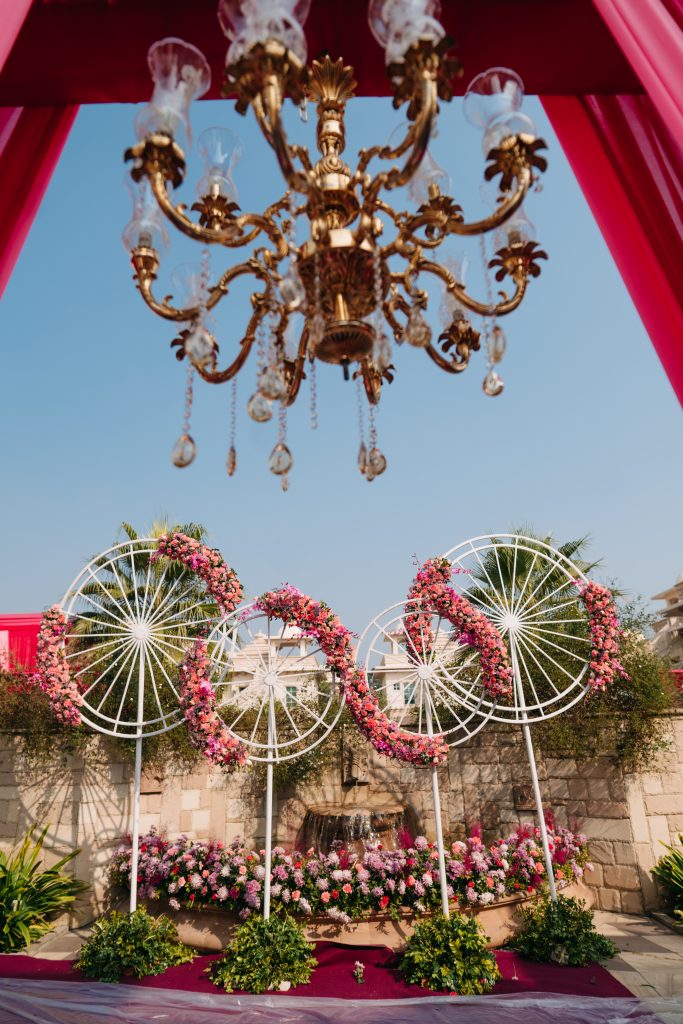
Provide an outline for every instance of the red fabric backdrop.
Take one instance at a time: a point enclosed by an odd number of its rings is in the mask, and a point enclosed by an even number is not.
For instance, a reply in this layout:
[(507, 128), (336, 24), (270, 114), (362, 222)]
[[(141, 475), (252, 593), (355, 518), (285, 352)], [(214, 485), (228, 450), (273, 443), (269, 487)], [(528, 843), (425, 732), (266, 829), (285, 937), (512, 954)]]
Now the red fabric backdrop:
[[(545, 95), (545, 106), (674, 388), (683, 401), (683, 319), (681, 202), (683, 123), (683, 0), (515, 0), (443, 0), (443, 22), (467, 62), (467, 78), (489, 66), (513, 63), (524, 79), (529, 92)], [(180, 35), (204, 49), (215, 73), (211, 95), (218, 95), (226, 42), (215, 21), (216, 0), (138, 0), (133, 4), (92, 0), (62, 0), (58, 3), (5, 0), (9, 15), (0, 20), (0, 104), (13, 109), (0, 110), (0, 296), (37, 211), (80, 102), (142, 101), (150, 94), (144, 56), (149, 43), (163, 35)], [(341, 53), (355, 66), (361, 96), (387, 93), (381, 52), (366, 28), (366, 0), (314, 0), (307, 27), (310, 54)]]
[(35, 659), (37, 647), (37, 637), (41, 618), (40, 614), (16, 614), (0, 616), (0, 668), (4, 668), (18, 666), (30, 671), (35, 670)]

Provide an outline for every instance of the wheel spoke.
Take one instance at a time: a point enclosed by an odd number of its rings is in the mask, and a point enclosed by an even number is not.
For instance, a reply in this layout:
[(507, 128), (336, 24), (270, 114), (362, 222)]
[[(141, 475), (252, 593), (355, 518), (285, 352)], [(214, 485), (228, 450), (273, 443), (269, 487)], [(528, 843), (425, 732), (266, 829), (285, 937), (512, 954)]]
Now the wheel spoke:
[[(541, 706), (537, 692), (520, 646), (516, 645), (516, 649), (525, 671), (532, 694), (534, 698), (536, 708)], [(524, 692), (522, 683), (522, 693)], [(521, 672), (520, 674), (520, 681), (521, 679)], [(527, 703), (525, 699), (525, 705)]]
[(524, 646), (528, 654), (534, 661), (539, 669), (555, 692), (557, 696), (560, 696), (560, 692), (555, 684), (536, 657), (532, 650), (527, 645), (521, 633), (518, 637), (519, 642)]
[(163, 657), (167, 657), (161, 648), (158, 648), (154, 640), (150, 639), (150, 650), (162, 673), (176, 698), (180, 697), (163, 663), (157, 654), (157, 649), (162, 656)]
[(527, 636), (528, 643), (536, 649), (540, 655), (546, 658), (568, 678), (574, 683), (576, 682), (575, 677), (562, 666), (553, 659), (551, 655), (540, 647), (538, 645), (530, 636)]
[(83, 648), (74, 650), (64, 656), (69, 660), (74, 658), (86, 656), (99, 649), (107, 647), (115, 646), (121, 643), (121, 637)]
[(108, 695), (127, 659), (133, 651), (135, 643), (132, 639), (125, 644), (120, 652), (110, 665), (102, 670), (98, 676), (88, 687), (83, 693), (81, 697), (86, 698), (90, 693), (99, 683), (105, 675), (115, 667), (117, 663), (123, 659), (123, 664), (114, 678), (113, 682), (98, 706), (97, 711), (99, 711), (104, 701)]
[(531, 633), (539, 643), (543, 643), (569, 656), (582, 663), (585, 663), (586, 658), (576, 654), (573, 652), (559, 645), (543, 636), (538, 636), (537, 630), (527, 626), (527, 631)]
[[(85, 600), (99, 611), (106, 617), (114, 618), (122, 624), (124, 631), (128, 632), (130, 628), (130, 624), (126, 620), (121, 618), (112, 611), (103, 607), (102, 605), (95, 601), (92, 597), (81, 590), (78, 595)], [(97, 580), (95, 581), (99, 583), (101, 581)]]
[(498, 571), (501, 590), (500, 592), (502, 597), (503, 602), (506, 606), (508, 612), (511, 612), (511, 604), (513, 596), (513, 591), (510, 595), (510, 601), (508, 601), (505, 591), (505, 584), (501, 568), (498, 551), (498, 544), (494, 545), (494, 550)]
[(265, 692), (262, 696), (258, 711), (251, 734), (249, 742), (253, 744), (263, 709), (266, 703), (269, 695)]
[[(116, 566), (116, 562), (112, 561), (110, 569), (116, 579), (121, 596), (126, 605), (131, 619), (135, 619), (135, 616), (130, 605), (129, 601), (122, 582), (119, 576)], [(131, 583), (137, 594), (137, 590), (135, 586), (135, 577), (133, 571)], [(124, 614), (123, 609), (121, 609)]]
[[(111, 591), (107, 588), (97, 574), (96, 575), (88, 565), (86, 568), (88, 573), (91, 578), (103, 592), (107, 599), (109, 601), (118, 609), (123, 617), (122, 621), (126, 622), (126, 611), (113, 595)], [(115, 575), (115, 566), (113, 562), (110, 568)], [(119, 590), (121, 591), (121, 587), (119, 583)]]
[(136, 660), (134, 657), (132, 661), (122, 695), (114, 725), (114, 732), (117, 733), (120, 725), (121, 716), (129, 688)]
[(523, 585), (520, 591), (516, 605), (514, 610), (518, 613), (521, 612), (523, 606), (521, 604), (522, 599), (527, 586), (531, 578), (535, 566), (538, 559), (538, 552), (534, 552), (532, 560), (526, 577)]
[[(160, 715), (160, 719), (166, 727), (167, 723), (167, 719), (160, 700), (153, 668), (151, 661), (150, 653), (148, 648), (145, 645), (142, 649), (150, 674), (153, 691)], [(142, 729), (142, 723), (138, 723), (138, 727)]]

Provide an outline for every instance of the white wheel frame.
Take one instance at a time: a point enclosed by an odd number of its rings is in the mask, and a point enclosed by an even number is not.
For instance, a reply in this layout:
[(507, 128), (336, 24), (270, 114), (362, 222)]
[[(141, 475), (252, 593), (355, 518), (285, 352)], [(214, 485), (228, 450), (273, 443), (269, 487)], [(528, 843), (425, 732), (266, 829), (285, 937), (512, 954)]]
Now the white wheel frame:
[[(267, 763), (272, 759), (276, 763), (293, 760), (312, 751), (329, 736), (339, 720), (345, 704), (338, 683), (333, 677), (328, 692), (319, 691), (315, 677), (321, 673), (331, 676), (319, 644), (314, 639), (302, 638), (312, 647), (305, 654), (283, 653), (273, 650), (286, 639), (287, 626), (268, 616), (252, 603), (238, 609), (218, 623), (208, 636), (207, 647), (213, 668), (211, 682), (220, 704), (235, 710), (234, 717), (221, 714), (229, 733), (249, 748), (251, 761)], [(252, 677), (235, 696), (235, 703), (224, 699), (225, 691), (236, 686), (231, 677), (234, 671)], [(293, 679), (310, 678), (304, 685), (306, 692), (303, 700), (289, 691), (287, 676)], [(279, 707), (283, 710), (288, 730), (287, 736), (278, 733), (276, 713)], [(245, 728), (240, 726), (253, 708), (258, 708), (253, 724)], [(298, 725), (293, 712), (306, 716), (304, 725)], [(321, 698), (323, 707), (311, 707), (307, 701), (317, 701)], [(259, 726), (266, 727), (266, 737), (258, 738)]]
[[(135, 741), (130, 910), (136, 909), (140, 802), (143, 738), (167, 733), (183, 723), (184, 718), (178, 703), (180, 685), (173, 673), (196, 637), (198, 628), (214, 622), (214, 617), (192, 618), (190, 613), (203, 606), (204, 600), (185, 605), (182, 600), (197, 589), (197, 577), (192, 571), (169, 560), (159, 572), (152, 570), (151, 556), (158, 551), (157, 540), (141, 537), (114, 545), (94, 558), (80, 571), (66, 591), (60, 606), (70, 622), (64, 640), (67, 660), (74, 679), (98, 666), (103, 666), (83, 694), (82, 722), (98, 733)], [(103, 705), (115, 694), (121, 693), (115, 716), (102, 710)], [(158, 710), (149, 715), (144, 708), (150, 689)], [(84, 657), (84, 650), (89, 650), (96, 658), (80, 667), (77, 659)], [(170, 570), (176, 577), (163, 595), (162, 590)], [(130, 574), (136, 585), (127, 589), (123, 578)], [(80, 631), (94, 621), (95, 630)], [(83, 644), (89, 638), (96, 641), (92, 646)]]
[[(485, 699), (483, 705), (493, 721), (504, 723), (530, 723), (547, 720), (563, 713), (581, 701), (590, 687), (587, 677), (591, 647), (587, 613), (574, 586), (574, 580), (588, 581), (585, 574), (565, 556), (544, 542), (514, 534), (496, 534), (476, 537), (452, 548), (444, 555), (453, 565), (452, 588), (489, 618), (503, 636), (513, 661), (517, 661), (519, 674), (509, 701)], [(505, 557), (511, 558), (512, 578), (516, 577), (518, 563), (526, 559), (531, 563), (521, 585), (507, 588), (501, 584), (505, 571), (500, 564)], [(539, 696), (534, 685), (533, 673), (540, 672), (546, 685), (554, 692), (545, 698)], [(568, 624), (579, 625), (581, 635), (573, 636), (555, 627)], [(558, 662), (558, 652), (576, 663), (574, 672)], [(543, 597), (543, 586), (553, 576), (559, 585)], [(492, 578), (485, 561), (486, 554), (495, 558), (496, 572)], [(465, 707), (475, 709), (469, 695), (459, 689)], [(560, 620), (554, 617), (552, 612), (563, 611)], [(475, 572), (486, 578), (478, 580), (471, 575)]]
[[(452, 638), (440, 651), (435, 643), (428, 654), (420, 621), (421, 650), (416, 651), (406, 633), (404, 623), (406, 616), (421, 613), (422, 601), (408, 600), (387, 607), (369, 623), (360, 638), (357, 651), (358, 661), (364, 665), (367, 679), (372, 680), (378, 668), (386, 670), (402, 684), (403, 704), (394, 706), (389, 701), (383, 709), (384, 714), (406, 732), (418, 736), (441, 736), (449, 746), (456, 746), (466, 741), (482, 729), (491, 717), (491, 703), (479, 681), (466, 679), (465, 672), (477, 655), (474, 651), (461, 666), (448, 665), (449, 654), (455, 657), (461, 652), (471, 650)], [(442, 623), (446, 620), (435, 614), (430, 616), (434, 641), (443, 636)], [(405, 665), (405, 672), (399, 664), (382, 664), (388, 653), (380, 647), (383, 642), (392, 645), (391, 657), (400, 659)], [(455, 720), (449, 727), (443, 728), (439, 711), (443, 706)], [(410, 704), (405, 701), (405, 688), (412, 687)], [(418, 722), (411, 721), (412, 711)], [(467, 704), (462, 698), (467, 695)]]

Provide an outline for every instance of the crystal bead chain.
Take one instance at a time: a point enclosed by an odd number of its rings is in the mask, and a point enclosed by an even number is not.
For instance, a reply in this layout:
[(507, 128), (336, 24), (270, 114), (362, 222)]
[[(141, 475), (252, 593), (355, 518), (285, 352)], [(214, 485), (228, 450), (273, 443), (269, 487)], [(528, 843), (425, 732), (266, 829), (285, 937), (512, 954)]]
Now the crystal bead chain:
[(231, 383), (230, 427), (230, 443), (227, 457), (226, 468), (228, 476), (233, 476), (237, 467), (236, 438), (237, 402), (237, 380), (235, 376)]
[(356, 378), (357, 400), (357, 406), (359, 435), (358, 468), (362, 475), (366, 475), (367, 465), (367, 448), (365, 440), (364, 404), (362, 390), (362, 386), (360, 378)]
[(392, 350), (384, 328), (384, 320), (382, 306), (383, 295), (382, 282), (382, 265), (379, 247), (376, 246), (373, 256), (373, 279), (375, 310), (375, 363), (380, 372), (384, 371), (391, 364)]
[(319, 256), (316, 250), (314, 257), (314, 283), (313, 281), (314, 300), (313, 304), (314, 308), (313, 315), (310, 321), (310, 330), (308, 351), (309, 359), (315, 358), (315, 349), (322, 339), (324, 330), (324, 319), (322, 314), (321, 301), (321, 287), (319, 267)]
[(317, 392), (316, 363), (313, 359), (309, 364), (310, 386), (310, 423), (312, 431), (318, 429)]
[[(483, 329), (487, 361), (487, 373), (481, 386), (487, 396), (496, 396), (501, 394), (504, 388), (504, 382), (493, 366), (500, 362), (504, 354), (506, 345), (505, 334), (497, 323), (496, 315), (492, 317), (483, 317)], [(485, 287), (488, 306), (492, 308), (495, 305), (484, 236), (480, 235), (479, 244), (485, 280)]]
[(195, 457), (196, 451), (195, 443), (190, 434), (190, 427), (193, 398), (193, 390), (194, 368), (192, 363), (188, 361), (186, 382), (184, 411), (182, 431), (172, 451), (172, 463), (179, 468), (183, 468), (191, 464)]

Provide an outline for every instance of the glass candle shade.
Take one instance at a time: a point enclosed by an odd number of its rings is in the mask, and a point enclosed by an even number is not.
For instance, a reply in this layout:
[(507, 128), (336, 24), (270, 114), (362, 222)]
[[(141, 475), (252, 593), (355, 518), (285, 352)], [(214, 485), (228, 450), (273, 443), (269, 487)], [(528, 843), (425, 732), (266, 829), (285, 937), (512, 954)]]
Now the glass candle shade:
[(368, 18), (371, 30), (380, 45), (385, 49), (387, 64), (401, 60), (408, 49), (422, 39), (429, 39), (436, 45), (446, 34), (438, 19), (441, 8), (440, 0), (370, 0), (368, 8)]
[(207, 195), (215, 196), (220, 195), (232, 202), (237, 202), (237, 191), (234, 183), (233, 172), (242, 155), (241, 141), (233, 132), (226, 128), (218, 127), (211, 127), (202, 132), (198, 140), (197, 150), (204, 161), (205, 171), (197, 186), (197, 194), (200, 198)]
[(160, 256), (168, 249), (169, 238), (163, 214), (157, 203), (148, 180), (135, 183), (127, 173), (124, 180), (132, 202), (132, 215), (122, 234), (123, 245), (128, 252), (140, 246), (153, 247)]
[(293, 53), (304, 63), (308, 54), (303, 26), (310, 10), (311, 0), (220, 0), (218, 8), (218, 19), (222, 29), (231, 43), (227, 56), (227, 64), (233, 64), (246, 54), (254, 45), (272, 40), (279, 42)]
[(510, 69), (497, 67), (488, 70), (478, 75), (471, 81), (465, 94), (463, 108), (466, 120), (472, 125), (485, 129), (494, 118), (513, 113), (520, 110), (524, 94), (524, 86), (519, 76)]
[(155, 89), (150, 101), (137, 116), (135, 126), (138, 139), (142, 139), (152, 132), (162, 132), (175, 137), (179, 128), (183, 128), (188, 140), (191, 141), (189, 110), (192, 100), (201, 96), (208, 90), (211, 82), (210, 68), (202, 53), (195, 47), (177, 38), (168, 37), (153, 44), (148, 53), (148, 62)]

